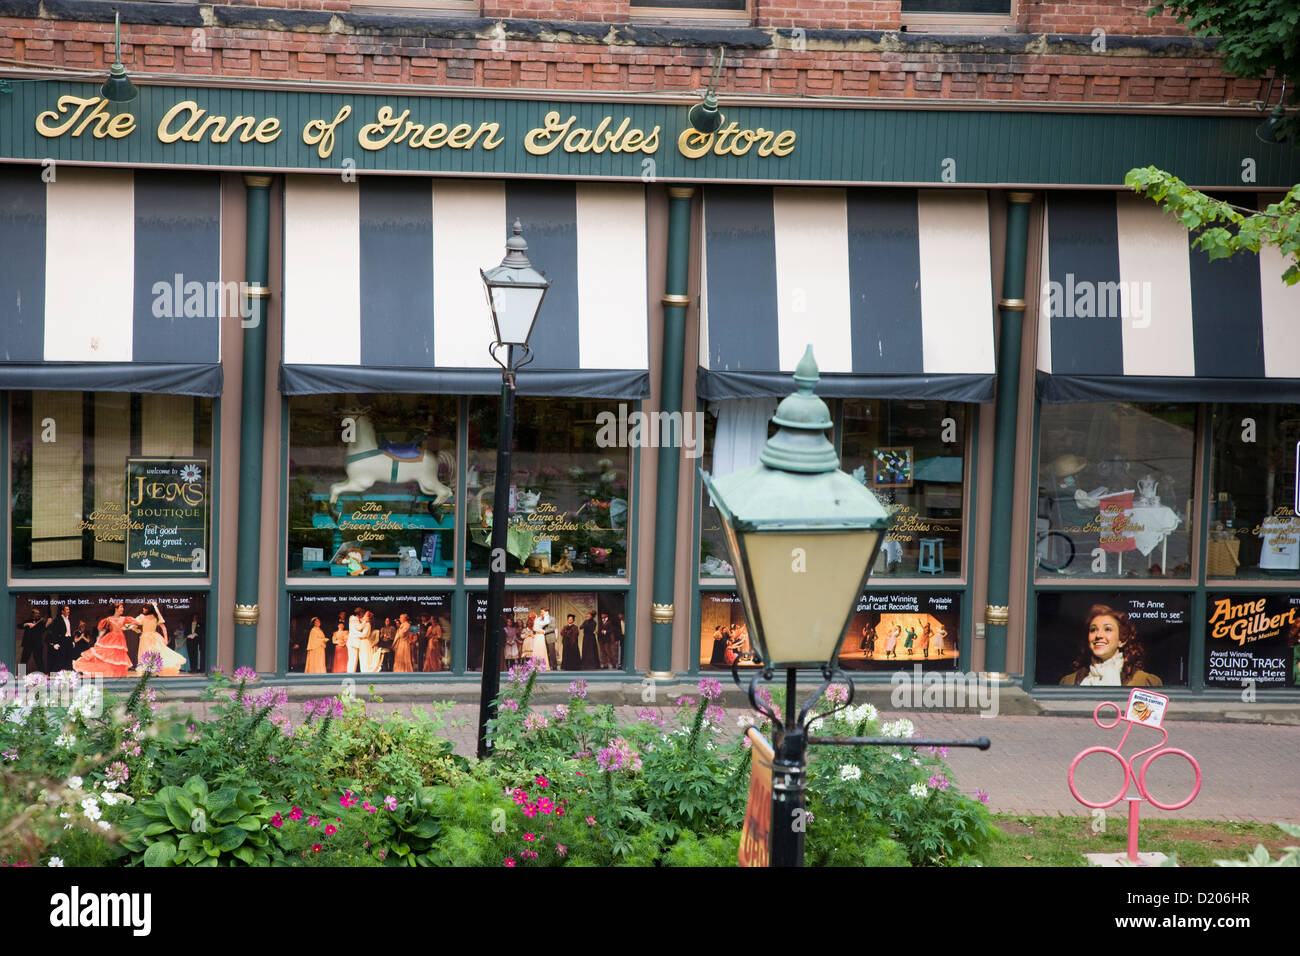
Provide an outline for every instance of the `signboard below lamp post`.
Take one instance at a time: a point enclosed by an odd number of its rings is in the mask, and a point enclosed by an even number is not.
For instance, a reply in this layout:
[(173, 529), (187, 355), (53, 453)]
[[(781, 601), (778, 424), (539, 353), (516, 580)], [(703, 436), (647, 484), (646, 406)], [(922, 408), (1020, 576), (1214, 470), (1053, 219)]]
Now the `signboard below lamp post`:
[(480, 759), (487, 757), (491, 750), (486, 725), (496, 717), (495, 700), (499, 691), (499, 653), (502, 643), (504, 593), (515, 394), (515, 372), (534, 358), (529, 342), (549, 281), (531, 266), (520, 222), (516, 218), (507, 244), (507, 253), (499, 266), (486, 272), (480, 271), (493, 324), (494, 340), (489, 346), (489, 354), (502, 368), (502, 382), (492, 519), (487, 616), (485, 624), (477, 753)]
[[(775, 756), (773, 777), (772, 864), (777, 867), (802, 865), (803, 827), (792, 826), (803, 807), (807, 739), (805, 717), (830, 684), (846, 629), (890, 522), (890, 515), (870, 490), (839, 468), (839, 459), (826, 433), (833, 426), (826, 403), (812, 392), (820, 377), (810, 345), (793, 373), (797, 390), (781, 402), (772, 420), (779, 430), (766, 442), (757, 466), (715, 479), (704, 474), (704, 484), (718, 510), (751, 639), (767, 680), (775, 670), (786, 669), (787, 689), (784, 722), (773, 713)], [(800, 712), (796, 713), (796, 680), (798, 668), (818, 668), (825, 683)], [(752, 701), (758, 677), (749, 686)]]

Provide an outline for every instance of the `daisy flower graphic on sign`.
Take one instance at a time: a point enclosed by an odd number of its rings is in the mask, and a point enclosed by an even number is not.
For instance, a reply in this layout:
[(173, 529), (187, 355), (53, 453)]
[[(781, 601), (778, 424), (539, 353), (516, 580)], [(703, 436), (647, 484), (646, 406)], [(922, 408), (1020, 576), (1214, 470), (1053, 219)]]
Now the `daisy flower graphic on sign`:
[(200, 470), (197, 464), (190, 464), (183, 467), (180, 472), (180, 477), (183, 482), (187, 483), (191, 483), (199, 480), (200, 476)]

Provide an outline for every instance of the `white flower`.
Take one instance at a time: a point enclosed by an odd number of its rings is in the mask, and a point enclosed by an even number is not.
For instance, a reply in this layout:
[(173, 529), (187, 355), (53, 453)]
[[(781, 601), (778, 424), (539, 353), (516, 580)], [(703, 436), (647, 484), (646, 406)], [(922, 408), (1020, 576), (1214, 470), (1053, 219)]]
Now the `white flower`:
[(63, 867), (64, 863), (62, 859), (56, 856), (50, 859), (47, 865), (49, 867)]
[(103, 785), (106, 791), (111, 791), (116, 790), (118, 785), (118, 781), (114, 780), (106, 780)]
[(845, 781), (856, 780), (860, 779), (862, 775), (862, 769), (856, 765), (846, 764), (840, 767), (839, 772), (840, 779)]
[(100, 796), (103, 803), (109, 806), (113, 806), (120, 802), (120, 796), (110, 791), (107, 791)]
[(108, 821), (104, 820), (97, 821), (97, 825), (100, 829), (105, 830), (111, 829), (111, 825)]
[(895, 751), (891, 756), (896, 760), (902, 761), (904, 758), (901, 752)]
[(147, 568), (151, 566), (151, 560), (148, 558), (143, 558), (140, 562), (140, 566), (143, 568)]
[(182, 482), (189, 483), (197, 481), (200, 476), (200, 471), (197, 465), (190, 464), (183, 467), (180, 472), (180, 477)]
[(909, 793), (914, 797), (918, 799), (924, 799), (928, 794), (928, 789), (926, 785), (922, 783), (917, 783), (910, 786)]
[(66, 785), (69, 789), (79, 790), (83, 787), (83, 777), (75, 775), (68, 778)]
[(66, 749), (71, 749), (74, 745), (75, 747), (76, 739), (75, 735), (65, 733), (60, 735), (55, 741), (56, 746)]
[(64, 819), (68, 819), (70, 815), (68, 812), (64, 811), (59, 813), (59, 818)]
[(26, 721), (32, 709), (29, 705), (25, 707), (17, 707), (8, 714), (7, 720), (20, 726), (25, 725)]
[(737, 718), (737, 726), (742, 730), (747, 728), (750, 726), (755, 726), (755, 721), (749, 715), (743, 714)]
[(865, 711), (864, 715), (867, 720), (873, 721), (877, 719), (878, 715), (878, 710), (872, 705), (866, 704), (864, 705)]
[(86, 817), (91, 820), (99, 820), (101, 816), (101, 810), (95, 798), (92, 796), (82, 800), (80, 804)]
[(885, 736), (894, 737), (910, 737), (914, 735), (915, 731), (913, 723), (908, 719), (902, 718), (893, 722), (887, 722), (882, 725), (882, 732)]

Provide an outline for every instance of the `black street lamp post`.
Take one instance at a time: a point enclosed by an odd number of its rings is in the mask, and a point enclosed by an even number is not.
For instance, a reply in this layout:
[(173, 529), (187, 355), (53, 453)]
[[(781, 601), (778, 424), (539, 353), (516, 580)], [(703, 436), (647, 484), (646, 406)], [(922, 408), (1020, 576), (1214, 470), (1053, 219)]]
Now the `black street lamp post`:
[(493, 359), (503, 368), (492, 518), (487, 616), (484, 633), (477, 755), (481, 759), (491, 755), (492, 744), (488, 737), (488, 723), (496, 717), (495, 700), (499, 691), (500, 671), (499, 654), (503, 639), (505, 581), (515, 397), (515, 372), (534, 358), (528, 342), (550, 281), (533, 269), (526, 255), (527, 247), (519, 220), (514, 222), (502, 265), (481, 274), (493, 322), (494, 338), (488, 349)]

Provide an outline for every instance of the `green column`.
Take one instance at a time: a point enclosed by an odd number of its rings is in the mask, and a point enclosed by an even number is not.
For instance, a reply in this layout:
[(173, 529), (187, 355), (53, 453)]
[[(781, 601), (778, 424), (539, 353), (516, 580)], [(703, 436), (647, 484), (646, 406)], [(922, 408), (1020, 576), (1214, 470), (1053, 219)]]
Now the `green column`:
[(241, 321), (243, 336), (236, 577), (234, 617), (234, 667), (255, 667), (259, 615), (258, 592), (261, 531), (265, 375), (266, 371), (266, 314), (269, 238), (269, 188), (273, 178), (266, 175), (246, 175), (246, 257), (245, 274), (250, 315)]
[[(649, 676), (659, 679), (671, 679), (672, 636), (673, 632), (679, 473), (682, 450), (679, 442), (677, 447), (659, 447), (658, 452), (651, 627), (651, 659)], [(660, 408), (666, 414), (681, 413), (688, 282), (691, 208), (695, 187), (670, 187), (669, 214), (665, 293), (663, 297), (663, 333)]]
[(996, 391), (993, 480), (988, 560), (987, 603), (984, 616), (986, 631), (985, 671), (996, 673), (1005, 672), (1012, 540), (1011, 528), (1014, 503), (1015, 456), (1024, 299), (1030, 193), (1012, 192), (1008, 195), (1008, 208), (1002, 297), (999, 302), (1000, 318)]

